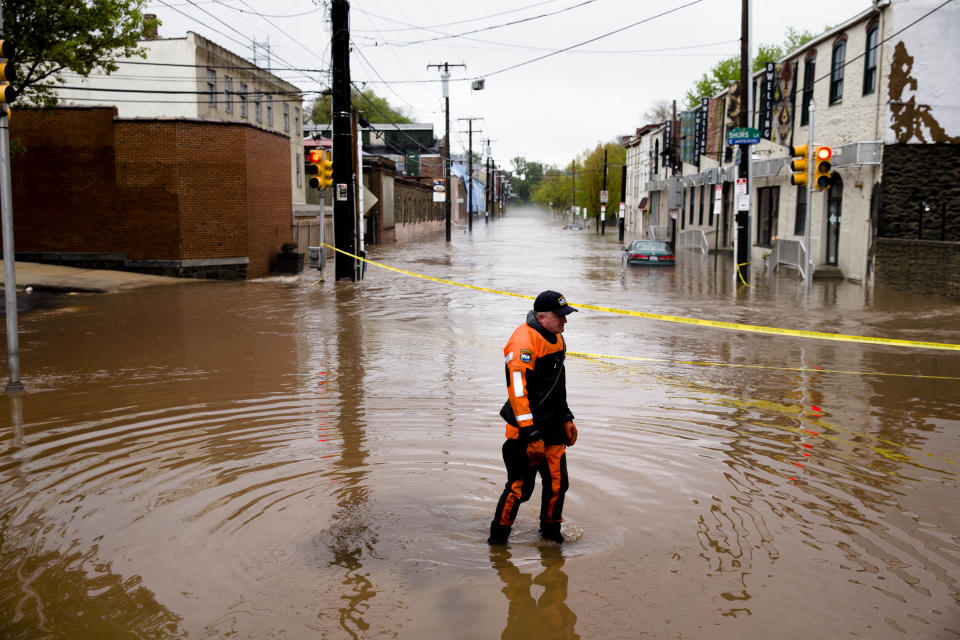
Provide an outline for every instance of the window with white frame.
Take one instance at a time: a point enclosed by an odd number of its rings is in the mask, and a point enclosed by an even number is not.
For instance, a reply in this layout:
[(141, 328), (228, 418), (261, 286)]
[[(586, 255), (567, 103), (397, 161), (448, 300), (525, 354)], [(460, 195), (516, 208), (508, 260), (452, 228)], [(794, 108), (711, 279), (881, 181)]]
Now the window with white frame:
[(233, 91), (233, 79), (228, 76), (224, 76), (225, 110), (228, 113), (232, 113), (233, 109), (233, 101), (232, 97)]
[(273, 95), (266, 95), (266, 112), (267, 126), (272, 128), (273, 124)]
[(282, 112), (283, 132), (289, 132), (289, 105), (287, 102), (283, 102)]
[(245, 119), (248, 118), (248, 107), (247, 103), (248, 93), (248, 85), (243, 83), (240, 86), (239, 100), (240, 104), (240, 116)]
[(208, 105), (215, 108), (217, 104), (217, 91), (216, 87), (217, 83), (216, 78), (216, 70), (207, 68), (207, 81)]
[(262, 103), (262, 95), (260, 91), (256, 91), (254, 94), (254, 112), (255, 122), (259, 124), (262, 123), (262, 111), (261, 107)]

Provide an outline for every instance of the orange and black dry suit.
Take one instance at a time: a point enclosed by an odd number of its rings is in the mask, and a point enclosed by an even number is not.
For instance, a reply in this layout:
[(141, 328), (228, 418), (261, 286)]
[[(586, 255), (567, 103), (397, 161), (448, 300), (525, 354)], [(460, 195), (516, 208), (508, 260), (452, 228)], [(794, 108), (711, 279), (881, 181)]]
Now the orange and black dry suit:
[[(568, 485), (565, 451), (564, 423), (575, 419), (567, 405), (564, 368), (565, 344), (562, 335), (552, 333), (540, 325), (534, 312), (530, 311), (524, 324), (516, 329), (504, 348), (506, 379), (509, 397), (500, 414), (506, 421), (506, 440), (502, 448), (508, 478), (491, 525), (491, 540), (505, 540), (515, 519), (520, 504), (531, 498), (537, 472), (541, 475), (543, 485), (540, 518), (542, 531), (552, 530), (559, 534), (564, 498)], [(542, 438), (545, 446), (545, 461), (536, 467), (531, 465), (526, 452), (527, 442)]]

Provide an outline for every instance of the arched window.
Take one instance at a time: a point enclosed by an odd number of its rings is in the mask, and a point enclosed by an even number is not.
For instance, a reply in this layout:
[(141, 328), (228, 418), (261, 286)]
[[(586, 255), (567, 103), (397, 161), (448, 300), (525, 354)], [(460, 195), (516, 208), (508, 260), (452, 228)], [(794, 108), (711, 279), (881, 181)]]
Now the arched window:
[(831, 67), (831, 74), (829, 104), (832, 105), (839, 103), (842, 99), (845, 58), (846, 38), (836, 40), (833, 49)]
[(816, 69), (816, 52), (814, 51), (809, 54), (805, 61), (804, 68), (804, 75), (802, 95), (802, 104), (800, 125), (804, 126), (809, 124), (809, 107), (813, 98), (815, 67)]
[(878, 23), (874, 22), (868, 27), (866, 41), (866, 46), (864, 60), (863, 89), (863, 95), (873, 94), (876, 89), (877, 63), (878, 57)]

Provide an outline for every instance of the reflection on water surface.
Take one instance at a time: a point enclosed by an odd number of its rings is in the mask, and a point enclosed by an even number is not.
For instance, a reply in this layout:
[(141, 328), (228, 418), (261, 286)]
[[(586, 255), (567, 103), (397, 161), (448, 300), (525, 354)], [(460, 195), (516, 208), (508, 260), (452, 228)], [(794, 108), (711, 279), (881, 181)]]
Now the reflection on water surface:
[[(83, 295), (21, 315), (21, 363), (27, 392), (0, 396), (8, 423), (0, 433), (0, 635), (13, 638), (444, 637), (675, 638), (811, 637), (940, 638), (960, 636), (958, 501), (960, 363), (956, 355), (718, 331), (584, 311), (566, 327), (571, 350), (649, 360), (567, 359), (570, 400), (582, 437), (568, 455), (570, 482), (563, 527), (578, 539), (561, 547), (539, 542), (535, 510), (522, 509), (509, 548), (492, 551), (483, 540), (501, 482), (502, 346), (530, 301), (444, 285), (372, 268), (362, 283), (271, 281), (157, 288), (114, 295)], [(809, 301), (788, 273), (736, 292), (724, 262), (692, 253), (670, 271), (622, 267), (615, 233), (563, 232), (560, 224), (515, 214), (444, 242), (372, 248), (372, 259), (401, 268), (488, 288), (532, 295), (549, 287), (580, 303), (771, 326), (960, 343), (958, 306), (882, 292), (869, 298), (851, 282), (816, 282)]]

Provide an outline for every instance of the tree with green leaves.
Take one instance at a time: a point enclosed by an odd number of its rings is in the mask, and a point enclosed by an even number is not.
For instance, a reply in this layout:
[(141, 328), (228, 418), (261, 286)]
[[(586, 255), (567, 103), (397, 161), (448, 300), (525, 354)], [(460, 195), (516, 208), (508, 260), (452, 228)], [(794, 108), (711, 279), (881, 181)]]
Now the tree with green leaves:
[[(689, 109), (697, 107), (701, 102), (701, 98), (710, 98), (727, 88), (732, 83), (740, 80), (740, 56), (732, 56), (719, 61), (705, 73), (701, 77), (685, 95), (686, 105)], [(753, 61), (753, 72), (763, 69), (767, 62), (775, 62), (813, 38), (815, 35), (805, 30), (801, 32), (791, 26), (787, 30), (784, 45), (761, 44), (758, 48), (758, 52)]]
[[(397, 124), (412, 123), (411, 119), (405, 115), (401, 109), (397, 109), (390, 105), (387, 99), (378, 95), (371, 88), (360, 91), (355, 88), (351, 88), (351, 102), (353, 107), (365, 117), (368, 122), (375, 123), (392, 123)], [(331, 120), (331, 95), (322, 96), (311, 104), (308, 119), (315, 124), (329, 124)]]
[(58, 101), (51, 86), (63, 83), (62, 72), (69, 71), (85, 77), (96, 70), (108, 74), (117, 70), (116, 57), (145, 56), (145, 51), (137, 45), (144, 33), (159, 24), (155, 19), (144, 23), (143, 10), (147, 0), (3, 0), (4, 38), (14, 44), (13, 66), (15, 75), (11, 83), (20, 99), (30, 104), (52, 106)]
[(553, 166), (544, 168), (542, 177), (531, 194), (531, 201), (546, 207), (552, 206), (554, 210), (563, 211), (568, 210), (572, 203), (572, 180), (570, 171), (563, 171)]
[(603, 188), (604, 176), (604, 154), (606, 150), (607, 168), (606, 188), (610, 195), (610, 200), (607, 204), (608, 214), (618, 208), (621, 185), (621, 168), (626, 162), (626, 149), (615, 142), (608, 142), (603, 144), (598, 143), (594, 150), (582, 152), (577, 173), (577, 196), (578, 200), (576, 204), (587, 207), (588, 217), (597, 219), (600, 215), (600, 193)]

